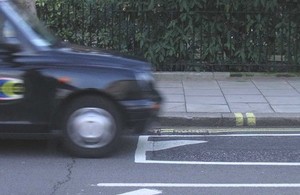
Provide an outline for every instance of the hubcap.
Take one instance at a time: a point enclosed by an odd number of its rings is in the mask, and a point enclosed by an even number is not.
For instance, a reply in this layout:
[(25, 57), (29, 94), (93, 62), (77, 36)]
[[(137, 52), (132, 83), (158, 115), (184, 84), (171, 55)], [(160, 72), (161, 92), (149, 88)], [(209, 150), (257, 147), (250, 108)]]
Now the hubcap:
[(90, 107), (82, 108), (74, 112), (70, 117), (67, 124), (67, 131), (72, 141), (76, 144), (82, 147), (87, 148), (96, 148), (104, 146), (108, 144), (112, 141), (116, 134), (116, 128), (115, 121), (113, 117), (110, 113), (103, 109)]

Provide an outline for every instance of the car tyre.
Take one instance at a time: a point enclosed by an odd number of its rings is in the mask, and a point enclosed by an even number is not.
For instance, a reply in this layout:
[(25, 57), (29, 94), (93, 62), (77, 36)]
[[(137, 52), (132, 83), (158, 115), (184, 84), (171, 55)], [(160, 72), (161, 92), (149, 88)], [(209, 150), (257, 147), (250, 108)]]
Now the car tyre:
[(102, 157), (110, 153), (115, 148), (117, 141), (119, 137), (121, 126), (121, 121), (115, 105), (112, 102), (105, 98), (96, 96), (87, 96), (79, 98), (73, 101), (68, 105), (65, 113), (64, 122), (64, 144), (66, 149), (72, 154), (81, 157), (88, 157), (93, 158)]

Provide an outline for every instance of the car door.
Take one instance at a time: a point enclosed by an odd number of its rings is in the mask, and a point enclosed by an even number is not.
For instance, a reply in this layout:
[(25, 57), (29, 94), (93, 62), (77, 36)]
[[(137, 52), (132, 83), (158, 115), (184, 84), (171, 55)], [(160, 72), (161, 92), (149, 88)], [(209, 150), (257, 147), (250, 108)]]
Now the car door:
[(51, 100), (54, 96), (54, 89), (51, 84), (51, 78), (44, 77), (41, 73), (42, 68), (38, 66), (37, 62), (34, 59), (36, 55), (31, 50), (27, 49), (25, 44), (22, 43), (22, 39), (18, 38), (18, 32), (6, 17), (0, 13), (0, 132), (19, 132), (23, 133), (47, 130), (47, 119), (49, 119), (49, 111)]

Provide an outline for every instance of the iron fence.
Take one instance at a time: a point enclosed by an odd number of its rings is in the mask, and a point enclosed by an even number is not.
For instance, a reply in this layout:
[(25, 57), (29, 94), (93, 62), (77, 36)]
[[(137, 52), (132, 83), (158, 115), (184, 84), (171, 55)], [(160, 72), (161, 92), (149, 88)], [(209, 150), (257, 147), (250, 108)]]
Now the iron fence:
[(210, 10), (199, 10), (187, 12), (180, 10), (170, 10), (165, 7), (156, 6), (155, 9), (149, 10), (145, 8), (134, 9), (125, 4), (93, 2), (77, 0), (60, 1), (52, 0), (37, 5), (38, 16), (55, 32), (64, 40), (78, 44), (119, 51), (127, 54), (144, 57), (153, 63), (156, 71), (247, 71), (270, 71), (283, 72), (300, 70), (300, 4), (296, 1), (282, 5), (271, 11), (249, 10), (238, 11)]

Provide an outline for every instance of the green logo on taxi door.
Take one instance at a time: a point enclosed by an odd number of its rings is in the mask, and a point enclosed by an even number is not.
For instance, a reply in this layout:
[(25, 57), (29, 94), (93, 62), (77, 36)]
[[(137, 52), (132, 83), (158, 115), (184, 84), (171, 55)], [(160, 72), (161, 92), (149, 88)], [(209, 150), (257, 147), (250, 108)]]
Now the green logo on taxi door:
[(2, 79), (0, 76), (0, 100), (13, 100), (20, 99), (24, 97), (24, 84), (22, 80), (13, 78), (2, 77)]

